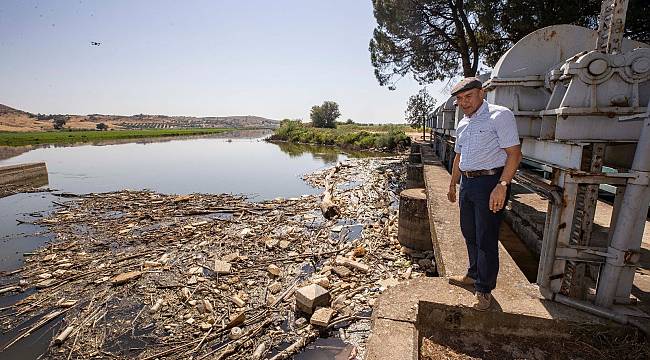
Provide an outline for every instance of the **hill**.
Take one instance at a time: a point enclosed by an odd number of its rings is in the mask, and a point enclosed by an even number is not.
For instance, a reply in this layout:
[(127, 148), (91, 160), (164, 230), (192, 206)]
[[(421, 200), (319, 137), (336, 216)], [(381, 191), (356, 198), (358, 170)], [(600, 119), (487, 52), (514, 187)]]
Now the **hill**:
[(53, 119), (63, 117), (67, 119), (65, 129), (95, 129), (97, 124), (102, 123), (108, 125), (110, 129), (144, 129), (148, 128), (171, 129), (196, 128), (268, 128), (273, 129), (279, 126), (279, 121), (256, 116), (195, 117), (187, 116), (174, 116), (141, 114), (128, 116), (120, 115), (108, 115), (100, 114), (78, 115), (60, 114), (52, 115), (35, 114), (16, 109), (0, 104), (0, 131), (43, 131), (53, 129)]

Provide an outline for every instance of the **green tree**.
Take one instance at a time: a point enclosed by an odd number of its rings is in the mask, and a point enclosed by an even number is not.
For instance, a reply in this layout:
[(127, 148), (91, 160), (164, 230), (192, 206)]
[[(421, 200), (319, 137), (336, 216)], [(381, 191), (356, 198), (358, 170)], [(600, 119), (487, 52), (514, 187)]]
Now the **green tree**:
[[(577, 0), (573, 1), (555, 0), (373, 0), (374, 14), (377, 23), (369, 47), (373, 67), (379, 84), (394, 89), (395, 83), (410, 73), (421, 85), (459, 75), (474, 76), (481, 61), (492, 67), (505, 51), (524, 36), (540, 28), (556, 24), (573, 24), (596, 29), (602, 0)], [(650, 41), (650, 7), (645, 0), (629, 0), (626, 22), (626, 36), (646, 43)]]
[(53, 128), (57, 130), (59, 130), (63, 129), (68, 119), (68, 117), (63, 115), (54, 115), (53, 118)]
[(388, 85), (390, 89), (394, 89), (395, 82), (409, 73), (421, 84), (444, 79), (457, 74), (460, 64), (463, 76), (474, 76), (478, 69), (481, 45), (476, 37), (475, 28), (469, 19), (475, 18), (462, 0), (373, 0), (374, 14), (377, 23), (369, 47), (376, 78), (382, 86)]
[(336, 120), (340, 115), (339, 107), (337, 103), (332, 101), (324, 101), (320, 106), (316, 105), (311, 108), (310, 116), (313, 126), (319, 128), (336, 128)]
[(97, 129), (101, 131), (106, 130), (108, 129), (108, 125), (107, 125), (104, 123), (98, 123), (96, 126)]
[(426, 120), (433, 116), (435, 110), (436, 100), (432, 98), (425, 88), (422, 88), (418, 93), (409, 97), (407, 104), (407, 108), (405, 112), (405, 119), (414, 129), (421, 125), (423, 130), (423, 138), (425, 137), (426, 131)]

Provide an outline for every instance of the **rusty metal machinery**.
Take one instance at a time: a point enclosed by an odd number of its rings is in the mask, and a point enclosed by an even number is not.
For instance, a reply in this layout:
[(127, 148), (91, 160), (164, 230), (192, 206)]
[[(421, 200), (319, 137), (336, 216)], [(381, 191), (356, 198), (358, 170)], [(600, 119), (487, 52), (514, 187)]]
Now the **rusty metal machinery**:
[[(548, 171), (550, 182), (521, 172), (517, 180), (549, 198), (549, 208), (546, 220), (537, 281), (542, 294), (546, 297), (620, 320), (626, 317), (611, 311), (613, 303), (629, 304), (635, 268), (637, 264), (650, 196), (650, 120), (648, 116), (650, 96), (650, 45), (622, 38), (628, 0), (604, 0), (597, 31), (570, 25), (557, 25), (540, 29), (524, 37), (502, 56), (485, 85), (488, 102), (509, 107), (515, 113), (525, 161)], [(455, 133), (444, 116), (452, 113), (453, 102), (452, 98), (437, 109), (432, 137), (438, 155), (449, 164)], [(616, 194), (607, 238), (592, 237), (599, 185), (611, 185)], [(603, 171), (603, 165), (618, 172)]]

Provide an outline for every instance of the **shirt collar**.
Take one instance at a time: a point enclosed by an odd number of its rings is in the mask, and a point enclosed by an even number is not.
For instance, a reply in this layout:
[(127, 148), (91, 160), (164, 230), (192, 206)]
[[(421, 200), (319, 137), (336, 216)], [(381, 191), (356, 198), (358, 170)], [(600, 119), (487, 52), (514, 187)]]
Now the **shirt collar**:
[(482, 104), (472, 116), (469, 116), (465, 115), (466, 118), (468, 118), (468, 120), (471, 120), (479, 118), (486, 112), (488, 111), (488, 105), (487, 101), (483, 100)]

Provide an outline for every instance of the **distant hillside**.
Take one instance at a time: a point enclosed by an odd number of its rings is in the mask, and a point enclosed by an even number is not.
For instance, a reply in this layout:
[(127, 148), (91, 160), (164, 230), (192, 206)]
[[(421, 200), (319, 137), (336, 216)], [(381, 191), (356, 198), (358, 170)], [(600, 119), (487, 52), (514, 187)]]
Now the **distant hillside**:
[(16, 109), (0, 104), (0, 131), (28, 131), (51, 130), (53, 126), (53, 119), (64, 117), (68, 120), (64, 128), (77, 129), (95, 129), (97, 124), (104, 123), (111, 129), (178, 128), (259, 128), (268, 128), (273, 129), (279, 126), (279, 121), (256, 116), (199, 117), (154, 115), (141, 114), (128, 116), (120, 115), (105, 115), (101, 114), (79, 115), (60, 114), (54, 115), (34, 114)]

